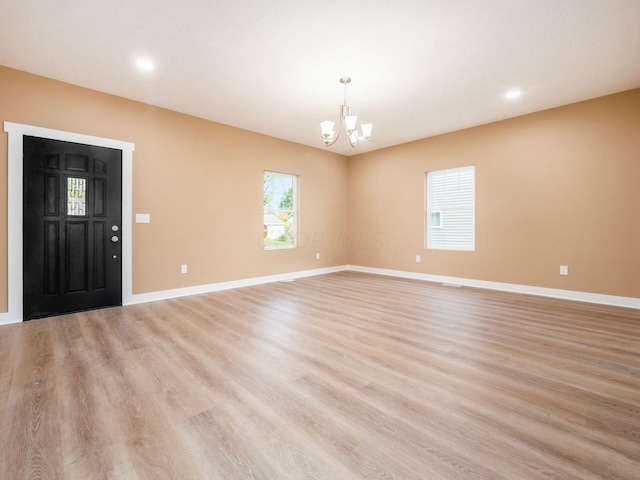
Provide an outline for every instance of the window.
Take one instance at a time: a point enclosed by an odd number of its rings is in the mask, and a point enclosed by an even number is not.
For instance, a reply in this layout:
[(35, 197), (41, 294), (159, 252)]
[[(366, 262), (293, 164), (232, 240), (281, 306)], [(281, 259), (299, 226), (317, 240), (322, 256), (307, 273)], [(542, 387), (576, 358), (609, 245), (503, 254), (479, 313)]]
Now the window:
[(293, 175), (264, 171), (263, 207), (263, 244), (265, 249), (296, 248), (297, 199), (297, 177)]
[(83, 178), (67, 177), (67, 216), (85, 216), (86, 207), (87, 179)]
[(426, 200), (426, 228), (427, 248), (434, 249), (463, 250), (473, 251), (475, 247), (475, 166), (457, 168), (430, 172), (427, 173), (426, 186), (427, 191)]

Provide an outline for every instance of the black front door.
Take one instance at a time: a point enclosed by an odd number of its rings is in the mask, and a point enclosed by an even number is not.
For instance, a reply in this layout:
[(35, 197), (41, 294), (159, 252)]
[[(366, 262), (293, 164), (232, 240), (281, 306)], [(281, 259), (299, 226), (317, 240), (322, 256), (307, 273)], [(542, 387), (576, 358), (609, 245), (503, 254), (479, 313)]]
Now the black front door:
[(24, 136), (23, 217), (23, 237), (24, 319), (31, 319), (122, 304), (121, 223), (122, 197), (122, 155), (120, 150)]

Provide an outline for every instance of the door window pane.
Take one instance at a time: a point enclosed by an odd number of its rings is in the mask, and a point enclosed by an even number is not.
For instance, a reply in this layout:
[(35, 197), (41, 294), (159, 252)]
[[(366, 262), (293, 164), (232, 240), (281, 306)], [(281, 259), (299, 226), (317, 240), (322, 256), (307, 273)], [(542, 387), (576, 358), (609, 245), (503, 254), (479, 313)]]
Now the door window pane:
[(67, 177), (67, 216), (86, 216), (86, 189), (87, 181), (85, 178)]

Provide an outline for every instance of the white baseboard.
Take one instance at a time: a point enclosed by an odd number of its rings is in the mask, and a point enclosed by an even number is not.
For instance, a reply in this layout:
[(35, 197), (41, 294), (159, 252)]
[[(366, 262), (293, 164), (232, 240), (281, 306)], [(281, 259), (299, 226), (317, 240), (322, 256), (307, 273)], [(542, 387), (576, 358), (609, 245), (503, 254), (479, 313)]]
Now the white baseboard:
[(245, 287), (275, 282), (292, 280), (300, 278), (331, 273), (347, 270), (347, 266), (332, 267), (309, 270), (272, 275), (204, 285), (140, 294), (133, 294), (131, 301), (126, 304), (128, 305), (144, 303), (173, 298), (188, 296), (219, 291)]
[[(127, 300), (123, 302), (123, 305), (131, 305), (200, 294), (232, 289), (275, 282), (288, 281), (300, 278), (325, 274), (347, 270), (347, 265), (331, 267), (272, 275), (204, 285), (167, 290), (141, 294), (134, 294)], [(22, 323), (21, 319), (16, 320), (11, 318), (9, 312), (0, 314), (0, 325), (6, 325), (16, 323)]]
[(19, 319), (18, 320), (14, 319), (12, 319), (8, 311), (4, 313), (0, 313), (0, 326), (3, 325), (7, 325), (11, 324), (20, 323), (23, 321)]
[[(351, 271), (448, 284), (548, 297), (629, 308), (640, 309), (640, 298), (625, 297), (522, 285), (443, 276), (396, 270), (350, 265), (339, 266), (286, 273), (190, 287), (133, 295), (126, 305), (130, 305), (232, 289), (313, 276), (344, 271)], [(22, 322), (10, 317), (9, 313), (0, 313), (0, 325), (5, 325)]]
[(435, 275), (395, 270), (348, 265), (346, 270), (382, 275), (456, 285), (532, 295), (600, 304), (629, 308), (640, 309), (640, 298), (626, 297), (557, 289), (488, 281), (470, 279)]

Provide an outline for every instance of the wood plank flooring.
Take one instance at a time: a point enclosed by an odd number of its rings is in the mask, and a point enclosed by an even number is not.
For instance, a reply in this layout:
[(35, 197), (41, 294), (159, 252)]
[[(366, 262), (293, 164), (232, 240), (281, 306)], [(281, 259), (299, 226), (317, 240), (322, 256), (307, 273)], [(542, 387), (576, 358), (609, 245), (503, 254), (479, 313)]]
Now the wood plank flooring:
[(0, 327), (0, 479), (435, 479), (567, 479), (640, 479), (640, 311), (347, 272), (328, 275), (133, 306), (94, 311)]

